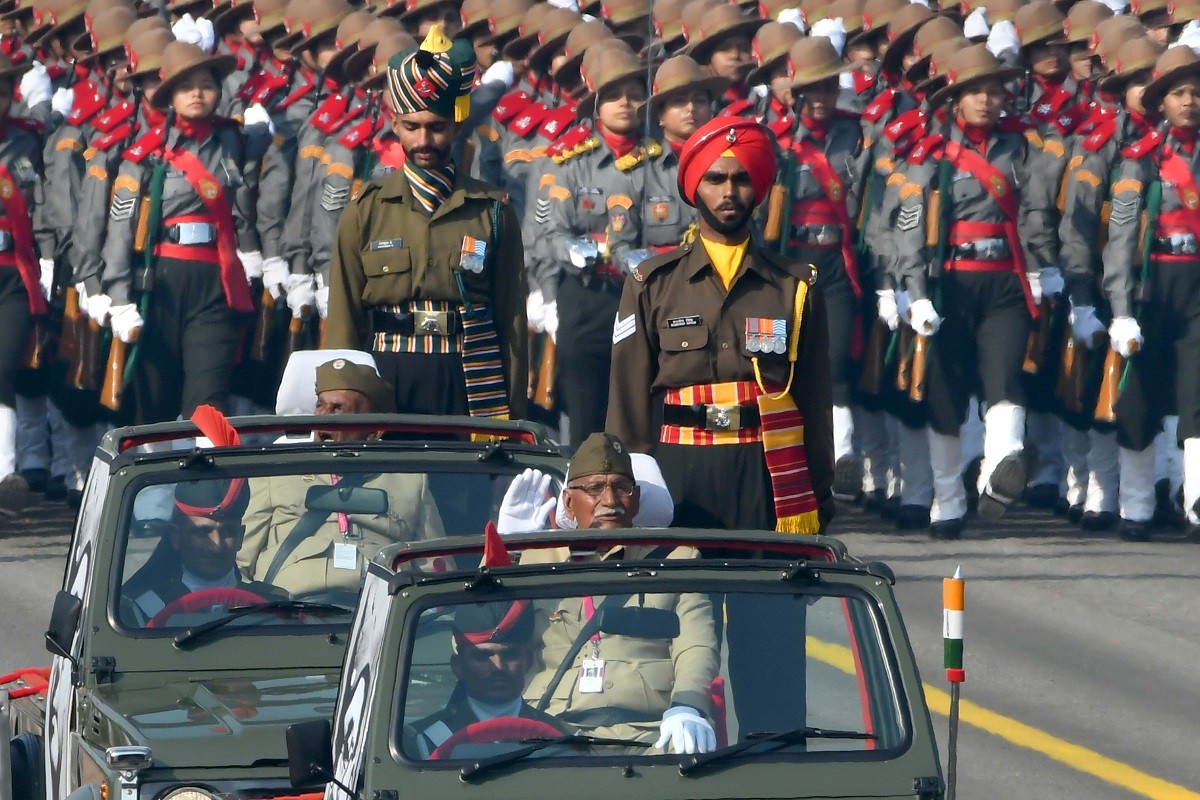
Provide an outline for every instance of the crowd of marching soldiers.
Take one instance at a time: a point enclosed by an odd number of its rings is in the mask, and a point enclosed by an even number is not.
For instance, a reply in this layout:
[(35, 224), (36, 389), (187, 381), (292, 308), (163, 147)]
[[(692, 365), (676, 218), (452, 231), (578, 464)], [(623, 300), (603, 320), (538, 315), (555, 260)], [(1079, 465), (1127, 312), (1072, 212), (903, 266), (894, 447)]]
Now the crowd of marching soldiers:
[[(12, 512), (30, 488), (77, 503), (98, 435), (113, 424), (174, 419), (209, 401), (238, 414), (268, 410), (289, 351), (320, 346), (339, 217), (362, 185), (401, 168), (405, 154), (389, 127), (384, 85), (387, 62), (437, 28), (474, 46), (478, 68), (471, 115), (454, 150), (460, 170), (503, 188), (522, 226), (530, 342), (530, 414), (552, 422), (564, 411), (571, 443), (605, 427), (616, 312), (625, 280), (641, 261), (695, 239), (697, 211), (679, 198), (678, 153), (693, 131), (719, 115), (757, 119), (771, 130), (779, 151), (780, 172), (755, 224), (763, 246), (814, 265), (828, 309), (838, 499), (939, 537), (957, 538), (971, 512), (996, 518), (1018, 502), (1066, 515), (1081, 527), (1145, 540), (1156, 527), (1200, 531), (1200, 159), (1200, 29), (1198, 0), (967, 0), (935, 6), (904, 0), (776, 0), (735, 4), (714, 0), (411, 0), (362, 6), (339, 0), (179, 0), (160, 8), (129, 0), (4, 0), (0, 7), (0, 104), (9, 101), (0, 154), (0, 268), (0, 315), (0, 509)], [(172, 104), (197, 70), (220, 79), (215, 112), (197, 123)], [(747, 321), (747, 348), (770, 352), (784, 343)], [(202, 281), (185, 268), (196, 260), (212, 262)]]

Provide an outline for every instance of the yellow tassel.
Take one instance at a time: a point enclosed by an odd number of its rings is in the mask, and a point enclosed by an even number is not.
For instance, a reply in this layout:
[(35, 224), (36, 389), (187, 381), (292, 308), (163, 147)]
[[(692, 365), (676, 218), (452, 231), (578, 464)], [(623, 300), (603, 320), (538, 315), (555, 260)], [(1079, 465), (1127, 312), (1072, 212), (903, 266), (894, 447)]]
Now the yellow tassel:
[(775, 531), (785, 533), (814, 535), (819, 533), (819, 523), (817, 511), (811, 511), (797, 515), (784, 517), (777, 520)]
[(440, 25), (435, 24), (429, 31), (425, 39), (421, 44), (420, 49), (432, 53), (441, 53), (449, 51), (453, 44), (452, 40), (445, 35), (442, 30)]
[(469, 94), (457, 98), (455, 102), (455, 122), (461, 123), (466, 121), (469, 117), (471, 104)]

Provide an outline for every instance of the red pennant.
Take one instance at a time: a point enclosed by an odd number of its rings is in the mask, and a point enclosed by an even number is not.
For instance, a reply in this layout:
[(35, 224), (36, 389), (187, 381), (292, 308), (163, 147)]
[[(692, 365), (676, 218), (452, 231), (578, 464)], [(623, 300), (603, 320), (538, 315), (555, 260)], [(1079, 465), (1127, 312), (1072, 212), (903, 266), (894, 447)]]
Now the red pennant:
[(485, 542), (482, 566), (488, 567), (503, 566), (512, 566), (512, 561), (494, 522), (489, 520), (486, 524), (484, 532)]
[(199, 428), (202, 434), (218, 447), (235, 446), (241, 444), (240, 435), (228, 421), (224, 414), (210, 404), (197, 407), (190, 420)]

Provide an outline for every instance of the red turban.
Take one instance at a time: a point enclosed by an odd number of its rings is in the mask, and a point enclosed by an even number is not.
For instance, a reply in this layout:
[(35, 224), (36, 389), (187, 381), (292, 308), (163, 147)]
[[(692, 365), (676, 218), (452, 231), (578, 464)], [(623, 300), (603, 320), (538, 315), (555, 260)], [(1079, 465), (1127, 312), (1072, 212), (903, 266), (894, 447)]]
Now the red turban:
[(775, 145), (769, 130), (757, 121), (735, 117), (717, 117), (694, 132), (684, 145), (680, 158), (678, 181), (682, 197), (691, 205), (695, 205), (694, 195), (702, 177), (717, 159), (728, 149), (749, 174), (754, 188), (756, 206), (764, 201), (776, 176), (776, 164)]

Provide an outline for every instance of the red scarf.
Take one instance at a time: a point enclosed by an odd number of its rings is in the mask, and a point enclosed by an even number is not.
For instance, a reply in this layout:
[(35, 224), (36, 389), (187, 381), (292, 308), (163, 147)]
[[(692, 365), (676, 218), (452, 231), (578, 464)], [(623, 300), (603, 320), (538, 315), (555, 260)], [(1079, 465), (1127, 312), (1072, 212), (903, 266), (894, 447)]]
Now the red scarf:
[(1190, 157), (1194, 154), (1197, 137), (1198, 132), (1196, 128), (1180, 128), (1175, 126), (1171, 126), (1169, 132), (1170, 136), (1180, 145), (1180, 150)]
[(685, 142), (678, 142), (664, 135), (664, 140), (669, 146), (676, 156), (677, 158), (680, 157), (685, 146)]
[(981, 153), (986, 153), (987, 146), (992, 130), (993, 129), (972, 125), (968, 125), (959, 118), (955, 118), (955, 122), (956, 126), (962, 133), (966, 142), (973, 148)]
[(179, 131), (194, 142), (201, 143), (205, 142), (212, 134), (213, 127), (211, 118), (207, 118), (202, 120), (190, 120), (180, 117), (176, 117), (175, 124)]
[(1154, 127), (1145, 115), (1132, 110), (1128, 109), (1128, 116), (1136, 131), (1139, 135), (1143, 135), (1147, 133)]
[(812, 118), (806, 114), (801, 114), (800, 121), (809, 133), (811, 138), (822, 143), (825, 139), (828, 131), (828, 119), (819, 121)]
[(603, 139), (613, 153), (615, 157), (619, 158), (628, 154), (633, 151), (637, 144), (637, 138), (633, 136), (620, 135), (601, 130), (600, 132)]

